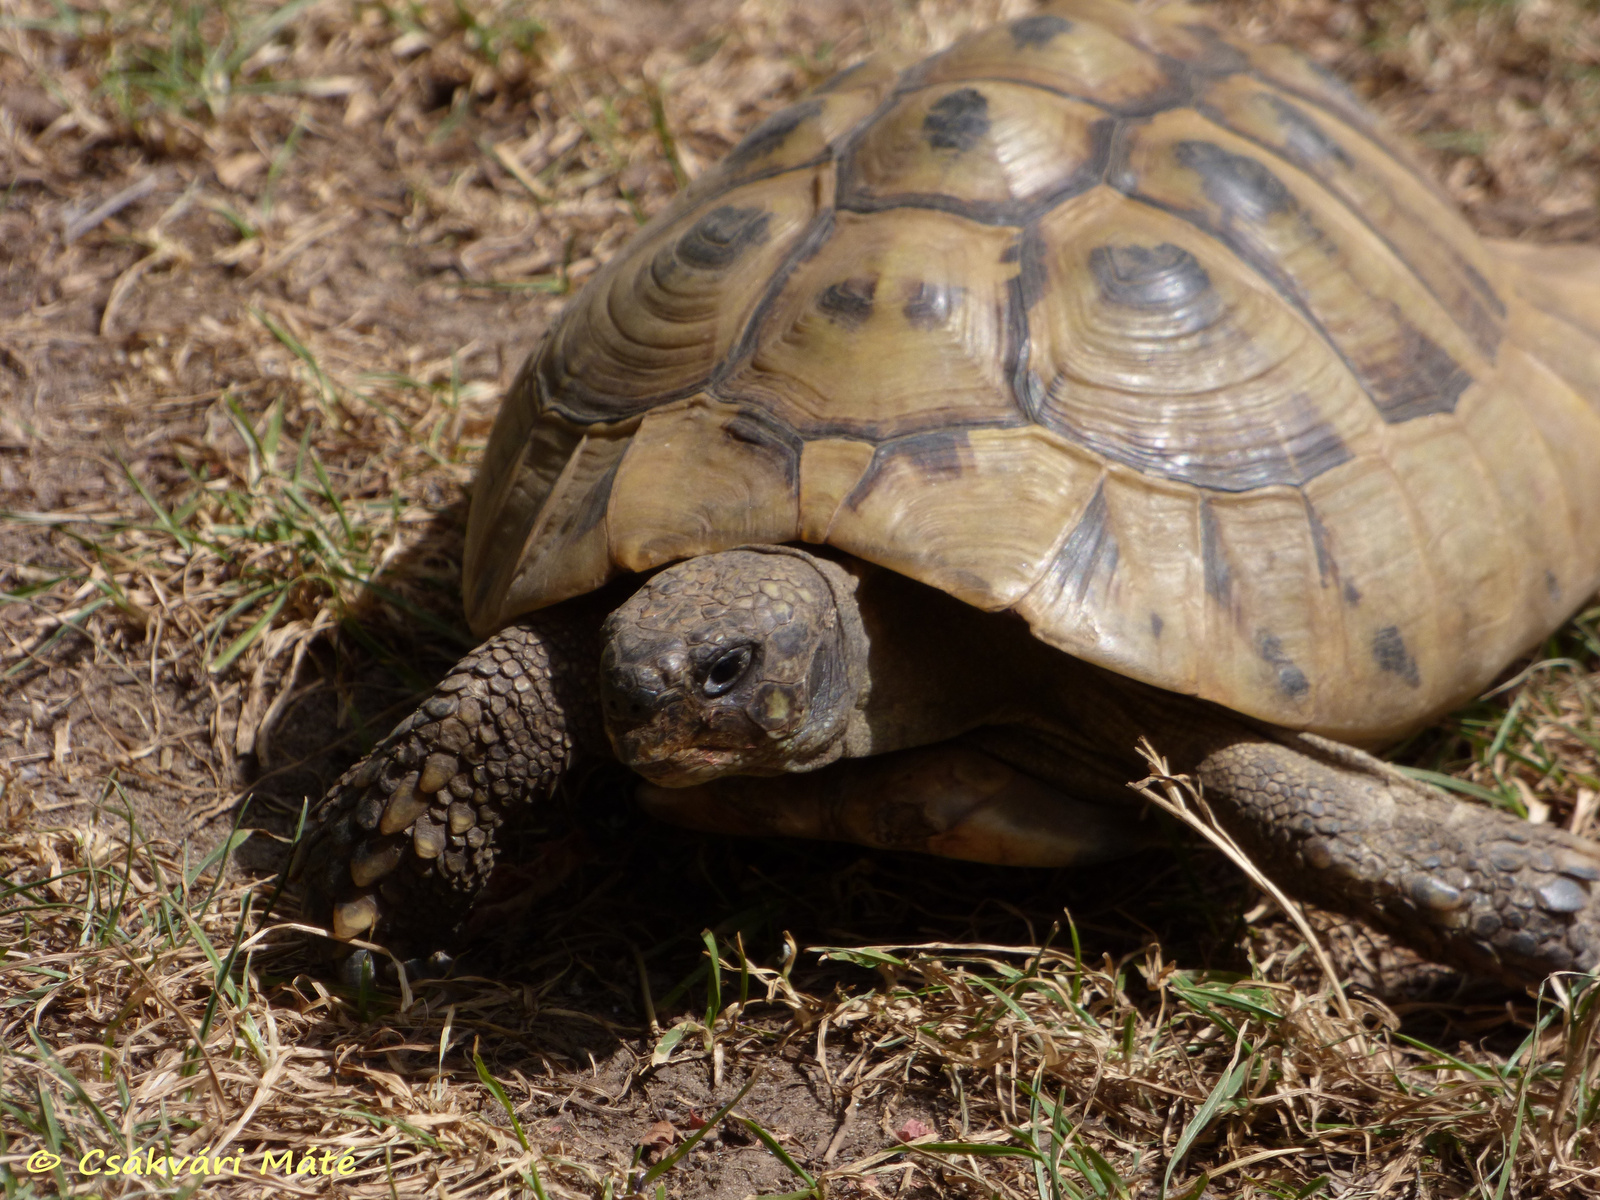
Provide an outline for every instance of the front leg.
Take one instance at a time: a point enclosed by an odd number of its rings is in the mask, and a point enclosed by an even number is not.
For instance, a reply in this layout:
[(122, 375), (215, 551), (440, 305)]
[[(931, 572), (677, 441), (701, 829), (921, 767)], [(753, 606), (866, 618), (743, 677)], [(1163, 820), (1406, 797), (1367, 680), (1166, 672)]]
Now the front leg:
[(510, 828), (553, 793), (578, 758), (603, 752), (595, 677), (597, 653), (593, 619), (541, 617), (503, 629), (460, 661), (417, 710), (335, 783), (313, 813), (308, 832), (295, 851), (289, 875), (302, 889), (307, 917), (329, 924), (338, 938), (378, 938), (409, 949), (436, 949), (450, 939), (483, 889)]
[(1292, 894), (1368, 920), (1438, 961), (1517, 983), (1536, 982), (1555, 970), (1595, 970), (1600, 960), (1600, 845), (1556, 828), (1529, 823), (1502, 812), (1454, 799), (1361, 752), (1316, 736), (1283, 734), (1279, 740), (1240, 738), (1204, 755), (1194, 773), (1222, 821), (1259, 864)]

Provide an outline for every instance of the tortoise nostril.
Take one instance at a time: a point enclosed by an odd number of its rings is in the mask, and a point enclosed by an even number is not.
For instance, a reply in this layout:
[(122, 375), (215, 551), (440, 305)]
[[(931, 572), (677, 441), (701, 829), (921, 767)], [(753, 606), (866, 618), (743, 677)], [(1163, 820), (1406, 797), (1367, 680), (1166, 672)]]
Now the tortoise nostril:
[(608, 689), (603, 701), (604, 712), (608, 718), (633, 723), (638, 723), (648, 719), (657, 709), (661, 698), (660, 693), (648, 688), (634, 688), (626, 690)]
[(602, 686), (602, 710), (607, 720), (613, 723), (636, 725), (649, 720), (662, 706), (663, 701), (672, 689), (664, 684), (657, 673), (635, 668), (606, 673)]

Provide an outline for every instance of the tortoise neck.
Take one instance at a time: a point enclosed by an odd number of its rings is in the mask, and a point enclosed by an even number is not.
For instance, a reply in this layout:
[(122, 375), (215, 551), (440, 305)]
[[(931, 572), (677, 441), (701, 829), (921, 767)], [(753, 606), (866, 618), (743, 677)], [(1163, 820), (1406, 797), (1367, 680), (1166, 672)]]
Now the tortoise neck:
[(949, 595), (888, 570), (861, 564), (850, 564), (860, 581), (854, 596), (866, 644), (865, 678), (844, 738), (843, 756), (859, 757), (945, 741), (977, 727), (1025, 720), (1043, 707), (1049, 687), (1049, 668), (1060, 656), (1034, 639), (1020, 618), (981, 611)]

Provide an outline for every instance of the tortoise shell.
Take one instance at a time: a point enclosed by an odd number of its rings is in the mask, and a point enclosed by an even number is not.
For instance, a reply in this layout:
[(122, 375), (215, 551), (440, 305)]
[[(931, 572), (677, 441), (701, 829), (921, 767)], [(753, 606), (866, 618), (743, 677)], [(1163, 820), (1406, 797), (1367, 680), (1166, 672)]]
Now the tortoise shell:
[(1520, 268), (1484, 244), (1351, 92), (1290, 50), (1231, 43), (1185, 7), (1148, 12), (1086, 0), (988, 29), (902, 71), (869, 60), (761, 124), (594, 276), (523, 367), (494, 428), (471, 512), (465, 573), (468, 618), (479, 633), (628, 573), (747, 543), (824, 543), (992, 610), (1018, 613), (1044, 643), (1115, 671), (1284, 725), (1357, 742), (1390, 738), (1470, 695), (1584, 599), (1600, 578), (1600, 336), (1526, 297)]

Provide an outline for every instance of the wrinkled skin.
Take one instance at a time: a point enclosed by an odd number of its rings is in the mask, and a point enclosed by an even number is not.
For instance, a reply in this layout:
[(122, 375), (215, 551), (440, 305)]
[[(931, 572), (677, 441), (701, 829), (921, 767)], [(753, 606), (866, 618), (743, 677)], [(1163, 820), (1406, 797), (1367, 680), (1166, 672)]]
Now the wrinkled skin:
[(1041, 646), (1018, 621), (988, 615), (887, 572), (779, 546), (712, 553), (660, 571), (600, 623), (536, 618), (501, 632), (463, 661), (418, 712), (331, 790), (297, 865), (313, 910), (341, 937), (376, 936), (421, 949), (447, 943), (489, 875), (504, 828), (535, 813), (580, 759), (612, 752), (645, 778), (639, 797), (649, 811), (686, 825), (735, 832), (822, 837), (992, 862), (1050, 866), (1111, 856), (1146, 841), (1127, 782), (1145, 774), (1133, 747), (1148, 735), (1180, 771), (1194, 775), (1229, 828), (1289, 893), (1365, 918), (1435, 958), (1486, 975), (1527, 982), (1559, 969), (1593, 970), (1600, 962), (1600, 847), (1569, 834), (1454, 800), (1347, 746), (1258, 724), (1222, 709), (1118, 677)]
[(831, 599), (835, 588), (847, 594), (854, 583), (836, 564), (797, 555), (746, 550), (694, 560), (660, 574), (609, 616), (602, 629), (601, 694), (608, 732), (618, 757), (647, 779), (670, 786), (685, 786), (732, 773), (763, 774), (814, 769), (840, 758), (854, 698), (861, 688), (859, 619), (851, 626)]

